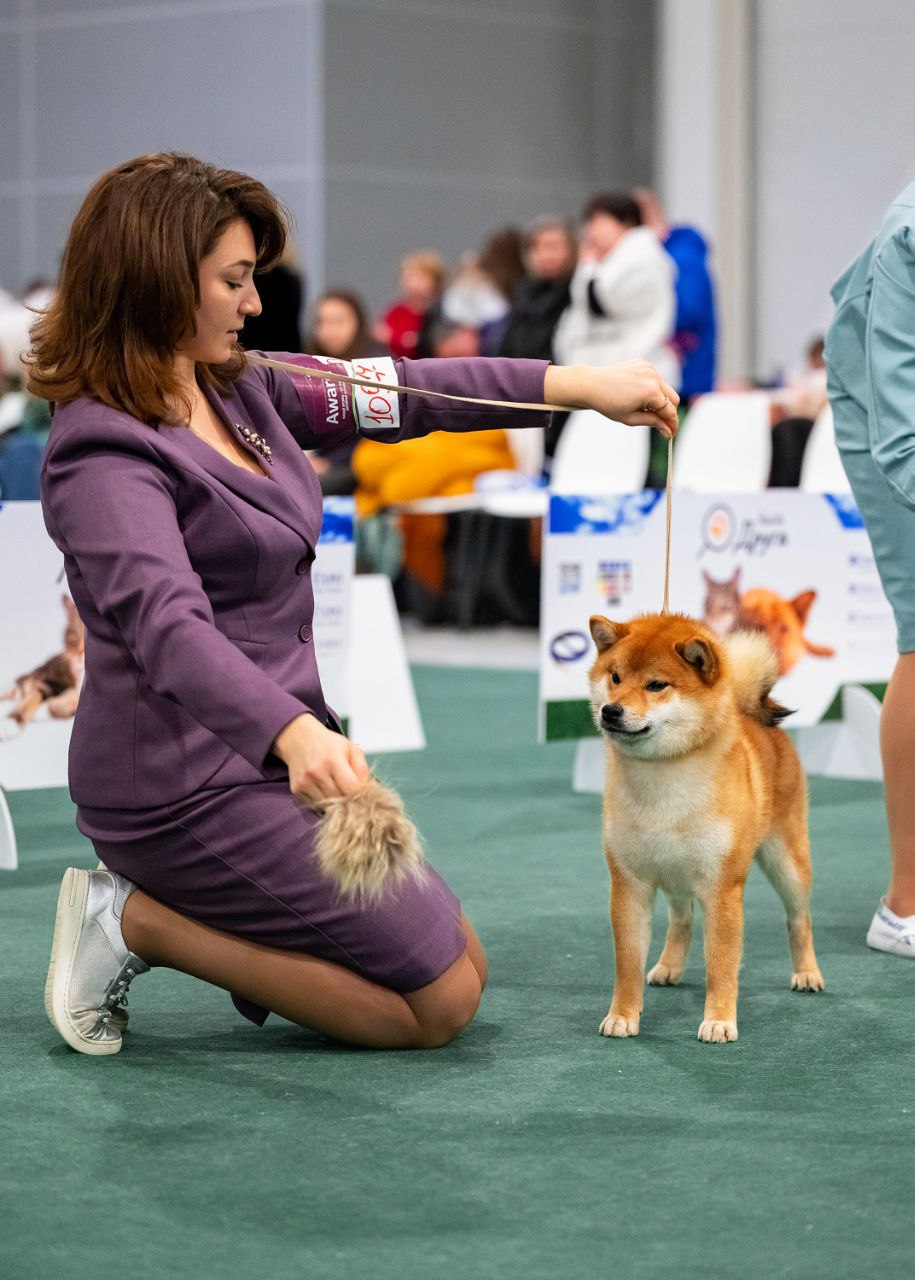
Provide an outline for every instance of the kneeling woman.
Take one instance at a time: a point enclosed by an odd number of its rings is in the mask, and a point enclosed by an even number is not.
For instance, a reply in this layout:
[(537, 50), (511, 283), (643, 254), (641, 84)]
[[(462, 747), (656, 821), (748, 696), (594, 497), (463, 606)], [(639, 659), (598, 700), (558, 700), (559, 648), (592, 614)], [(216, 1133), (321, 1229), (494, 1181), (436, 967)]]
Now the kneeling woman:
[[(361, 434), (385, 442), (491, 425), (490, 413), (479, 406), (362, 390), (250, 364), (237, 344), (246, 318), (261, 311), (253, 273), (274, 263), (284, 247), (286, 216), (272, 195), (256, 180), (176, 153), (138, 157), (104, 175), (90, 191), (71, 228), (56, 299), (34, 329), (29, 386), (56, 406), (43, 472), (43, 510), (86, 630), (86, 675), (71, 741), (70, 784), (80, 830), (90, 838), (106, 870), (67, 870), (61, 890), (46, 997), (51, 1020), (73, 1049), (103, 1055), (119, 1050), (130, 979), (154, 966), (170, 966), (228, 990), (242, 1014), (261, 1024), (270, 1012), (344, 1040), (378, 1048), (430, 1048), (451, 1041), (474, 1016), (486, 978), (484, 954), (454, 895), (433, 871), (371, 905), (343, 899), (315, 862), (313, 800), (352, 794), (370, 775), (361, 750), (345, 738), (322, 694), (312, 641), (312, 562), (321, 524), (321, 488), (304, 452)], [(645, 363), (598, 369), (504, 359), (372, 360), (356, 376), (458, 395), (590, 407), (616, 419), (675, 430), (677, 394)], [(545, 413), (518, 408), (512, 425), (543, 428)], [(352, 369), (299, 355), (282, 355), (305, 368)]]

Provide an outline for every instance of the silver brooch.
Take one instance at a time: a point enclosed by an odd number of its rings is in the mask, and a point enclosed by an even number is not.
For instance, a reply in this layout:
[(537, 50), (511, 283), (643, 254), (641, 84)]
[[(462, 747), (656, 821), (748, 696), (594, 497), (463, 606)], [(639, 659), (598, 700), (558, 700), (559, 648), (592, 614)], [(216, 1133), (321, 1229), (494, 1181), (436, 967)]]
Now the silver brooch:
[(262, 456), (264, 457), (268, 464), (272, 465), (272, 452), (264, 437), (245, 425), (236, 422), (234, 425), (246, 442)]

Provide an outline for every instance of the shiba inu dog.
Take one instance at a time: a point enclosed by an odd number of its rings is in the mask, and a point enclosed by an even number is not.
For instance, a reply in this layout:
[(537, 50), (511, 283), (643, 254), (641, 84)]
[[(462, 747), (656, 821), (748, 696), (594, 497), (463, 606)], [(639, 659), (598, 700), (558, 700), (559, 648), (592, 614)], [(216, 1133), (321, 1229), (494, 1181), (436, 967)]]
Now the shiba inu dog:
[(648, 975), (649, 984), (678, 984), (684, 970), (691, 933), (694, 900), (699, 899), (705, 913), (706, 1004), (698, 1035), (705, 1042), (736, 1041), (738, 976), (742, 948), (744, 884), (755, 856), (785, 905), (792, 967), (791, 988), (816, 992), (825, 986), (814, 952), (808, 903), (811, 881), (805, 779), (793, 745), (778, 724), (789, 713), (769, 697), (777, 676), (776, 657), (764, 635), (738, 632), (722, 641), (704, 624), (683, 615), (646, 615), (621, 624), (595, 614), (589, 624), (599, 654), (590, 672), (591, 707), (596, 725), (606, 742), (606, 783), (604, 801), (604, 844), (611, 875), (611, 919), (617, 965), (611, 1006), (600, 1027), (601, 1035), (620, 1037), (638, 1035), (654, 895), (660, 887), (669, 901), (669, 928), (660, 958)]
[(835, 648), (814, 643), (805, 636), (804, 630), (809, 614), (818, 593), (814, 590), (807, 590), (788, 600), (769, 590), (759, 588), (746, 591), (740, 599), (737, 621), (738, 628), (759, 631), (766, 635), (776, 654), (779, 676), (787, 674), (805, 654), (826, 658), (835, 656)]

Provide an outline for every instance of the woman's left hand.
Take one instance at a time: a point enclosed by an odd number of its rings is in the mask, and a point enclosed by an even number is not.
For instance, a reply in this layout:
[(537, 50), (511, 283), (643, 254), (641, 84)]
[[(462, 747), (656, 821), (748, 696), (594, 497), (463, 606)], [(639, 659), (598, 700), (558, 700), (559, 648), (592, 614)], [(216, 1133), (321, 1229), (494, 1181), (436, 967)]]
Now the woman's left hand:
[(578, 408), (593, 409), (611, 419), (630, 425), (644, 425), (656, 428), (667, 438), (675, 436), (678, 426), (677, 408), (680, 398), (675, 389), (663, 380), (654, 367), (646, 361), (632, 361), (603, 367), (580, 365), (547, 367), (543, 395), (548, 403), (569, 405)]

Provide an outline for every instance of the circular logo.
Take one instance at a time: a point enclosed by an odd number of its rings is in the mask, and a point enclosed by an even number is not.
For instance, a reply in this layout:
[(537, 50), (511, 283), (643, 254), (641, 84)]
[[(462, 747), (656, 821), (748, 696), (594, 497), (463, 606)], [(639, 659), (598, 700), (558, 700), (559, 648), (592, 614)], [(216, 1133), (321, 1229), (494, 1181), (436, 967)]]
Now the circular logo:
[(591, 646), (590, 638), (584, 633), (580, 631), (567, 631), (554, 636), (550, 643), (549, 650), (554, 661), (561, 664), (565, 664), (579, 661), (588, 654)]
[(711, 551), (718, 552), (726, 550), (732, 542), (736, 525), (736, 519), (734, 513), (728, 506), (721, 504), (707, 510), (702, 523), (702, 537), (705, 548)]

